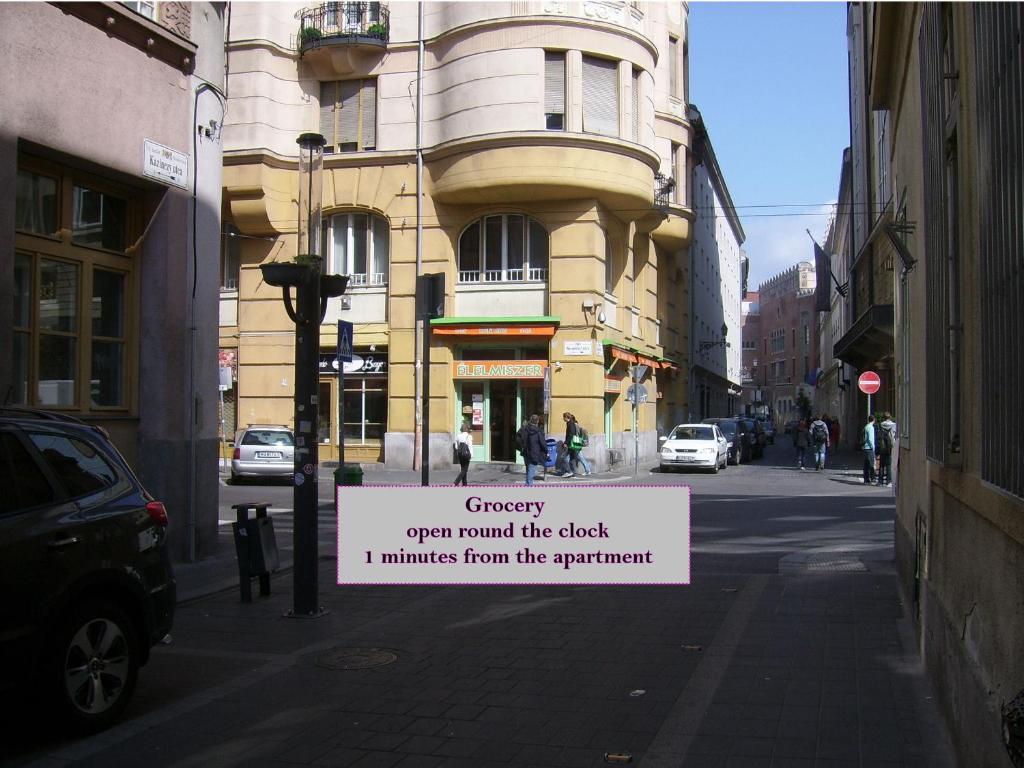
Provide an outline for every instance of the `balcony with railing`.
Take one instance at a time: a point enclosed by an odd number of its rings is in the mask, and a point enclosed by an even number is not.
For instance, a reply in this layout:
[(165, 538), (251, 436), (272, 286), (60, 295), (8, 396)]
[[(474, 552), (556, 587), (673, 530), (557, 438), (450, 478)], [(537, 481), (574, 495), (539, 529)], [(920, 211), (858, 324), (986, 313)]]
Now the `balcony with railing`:
[(328, 2), (315, 7), (305, 9), (299, 12), (300, 29), (298, 39), (298, 46), (301, 53), (326, 45), (365, 45), (386, 46), (389, 38), (389, 10), (378, 2)]
[(390, 32), (390, 17), (388, 8), (377, 2), (330, 2), (301, 10), (296, 16), (299, 21), (299, 29), (296, 41), (296, 47), (302, 57), (312, 66), (318, 77), (323, 78), (352, 73), (360, 68), (360, 58), (369, 55), (382, 53), (388, 44)]

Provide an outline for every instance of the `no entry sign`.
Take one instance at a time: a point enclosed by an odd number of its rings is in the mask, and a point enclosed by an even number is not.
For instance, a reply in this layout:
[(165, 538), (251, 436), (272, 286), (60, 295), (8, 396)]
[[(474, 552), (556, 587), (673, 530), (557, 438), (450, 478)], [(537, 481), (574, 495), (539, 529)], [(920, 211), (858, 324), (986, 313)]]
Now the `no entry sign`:
[(870, 395), (875, 394), (880, 388), (881, 383), (878, 374), (872, 371), (866, 371), (859, 376), (858, 381), (858, 388), (864, 393)]

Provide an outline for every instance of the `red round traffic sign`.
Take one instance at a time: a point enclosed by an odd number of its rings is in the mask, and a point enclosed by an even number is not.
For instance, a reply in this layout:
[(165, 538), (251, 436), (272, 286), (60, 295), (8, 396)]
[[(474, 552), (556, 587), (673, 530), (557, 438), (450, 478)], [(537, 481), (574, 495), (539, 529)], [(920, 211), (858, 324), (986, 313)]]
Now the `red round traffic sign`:
[(859, 376), (858, 381), (858, 388), (864, 393), (870, 395), (874, 394), (880, 389), (881, 383), (878, 374), (872, 371), (866, 371)]

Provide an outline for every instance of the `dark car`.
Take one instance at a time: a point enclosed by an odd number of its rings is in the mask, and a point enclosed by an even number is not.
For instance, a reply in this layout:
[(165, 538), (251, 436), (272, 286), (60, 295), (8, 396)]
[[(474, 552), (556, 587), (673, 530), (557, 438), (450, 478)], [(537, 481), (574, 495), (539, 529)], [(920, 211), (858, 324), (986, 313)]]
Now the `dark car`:
[(44, 699), (48, 714), (55, 713), (71, 731), (88, 732), (106, 728), (120, 716), (131, 697), (140, 668), (147, 663), (151, 647), (167, 635), (172, 625), (177, 592), (166, 544), (167, 515), (164, 506), (145, 490), (101, 429), (69, 417), (44, 411), (4, 408), (0, 410), (0, 652), (8, 662), (8, 671), (0, 680), (4, 693), (25, 692)]
[(764, 449), (767, 439), (763, 428), (758, 420), (746, 417), (742, 417), (737, 419), (747, 431), (747, 440), (750, 450), (750, 459), (756, 459), (763, 457)]
[(762, 427), (765, 433), (767, 444), (771, 444), (774, 445), (776, 432), (775, 427), (772, 421), (766, 417), (757, 417), (756, 420)]
[(747, 430), (738, 419), (726, 418), (708, 418), (701, 422), (705, 424), (716, 424), (729, 442), (728, 463), (738, 465), (743, 461), (750, 461), (750, 445), (745, 445)]

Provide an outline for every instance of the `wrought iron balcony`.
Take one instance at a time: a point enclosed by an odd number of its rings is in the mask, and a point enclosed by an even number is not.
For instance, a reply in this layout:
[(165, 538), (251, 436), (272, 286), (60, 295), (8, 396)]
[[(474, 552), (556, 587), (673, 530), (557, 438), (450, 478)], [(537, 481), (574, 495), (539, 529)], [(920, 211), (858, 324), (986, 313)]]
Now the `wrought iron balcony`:
[(298, 38), (298, 48), (301, 53), (327, 45), (367, 45), (386, 46), (389, 38), (389, 10), (379, 2), (328, 2), (315, 7), (304, 9), (299, 14), (300, 24)]
[(671, 194), (675, 187), (675, 180), (660, 173), (656, 173), (654, 177), (654, 201), (655, 207), (666, 213), (671, 200)]

